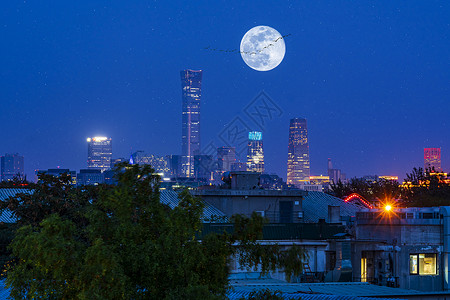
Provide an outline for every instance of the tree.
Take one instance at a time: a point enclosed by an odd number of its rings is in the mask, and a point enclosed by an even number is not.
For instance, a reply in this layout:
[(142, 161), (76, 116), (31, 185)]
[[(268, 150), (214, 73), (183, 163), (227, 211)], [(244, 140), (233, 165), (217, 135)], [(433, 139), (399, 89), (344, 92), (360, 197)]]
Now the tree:
[(402, 205), (412, 207), (417, 206), (421, 207), (436, 206), (443, 206), (450, 205), (450, 184), (442, 178), (440, 174), (433, 174), (435, 170), (429, 169), (424, 170), (421, 168), (413, 168), (412, 173), (406, 174), (406, 178), (402, 187)]
[[(23, 219), (11, 246), (16, 263), (7, 273), (7, 284), (11, 289), (11, 296), (16, 299), (32, 298), (43, 299), (216, 299), (224, 297), (228, 287), (229, 257), (238, 254), (242, 264), (250, 267), (260, 264), (265, 271), (286, 266), (286, 271), (295, 275), (301, 270), (301, 264), (291, 264), (302, 257), (301, 249), (284, 252), (277, 246), (260, 246), (257, 241), (261, 236), (263, 219), (255, 214), (252, 218), (234, 217), (235, 229), (232, 233), (201, 235), (203, 202), (184, 190), (180, 195), (180, 203), (173, 210), (159, 201), (159, 178), (149, 166), (143, 166), (122, 164), (117, 168), (118, 186), (101, 186), (93, 190), (86, 188), (74, 188), (64, 179), (49, 178), (29, 196), (20, 195), (7, 206)], [(26, 208), (40, 210), (37, 214), (29, 212)]]

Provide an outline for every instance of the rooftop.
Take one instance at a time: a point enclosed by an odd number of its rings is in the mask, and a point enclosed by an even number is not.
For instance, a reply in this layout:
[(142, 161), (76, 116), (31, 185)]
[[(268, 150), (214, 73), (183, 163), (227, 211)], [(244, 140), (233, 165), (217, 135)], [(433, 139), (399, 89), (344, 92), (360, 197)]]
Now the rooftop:
[(326, 222), (329, 222), (328, 217), (328, 206), (340, 206), (340, 216), (354, 217), (356, 216), (356, 212), (360, 210), (362, 207), (356, 204), (350, 203), (338, 198), (322, 192), (309, 191), (302, 201), (302, 208), (304, 212), (304, 222), (315, 223), (319, 221), (319, 219), (325, 219)]

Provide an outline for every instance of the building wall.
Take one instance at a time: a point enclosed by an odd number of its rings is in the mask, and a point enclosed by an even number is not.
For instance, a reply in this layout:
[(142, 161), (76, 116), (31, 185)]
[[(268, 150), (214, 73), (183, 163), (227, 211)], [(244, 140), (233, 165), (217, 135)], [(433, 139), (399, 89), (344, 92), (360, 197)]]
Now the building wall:
[(255, 211), (268, 218), (270, 222), (278, 222), (283, 221), (283, 217), (280, 214), (280, 202), (285, 204), (292, 205), (292, 212), (290, 215), (293, 223), (298, 223), (303, 221), (303, 215), (301, 202), (302, 200), (302, 192), (294, 191), (278, 191), (256, 190), (205, 190), (193, 192), (207, 202), (225, 213), (229, 217), (235, 214), (241, 214), (249, 216)]
[[(353, 281), (365, 281), (362, 271), (364, 264), (367, 268), (367, 281), (377, 284), (390, 285), (394, 282), (397, 287), (425, 291), (440, 291), (444, 290), (443, 281), (443, 268), (444, 262), (442, 257), (443, 247), (443, 227), (450, 225), (442, 223), (438, 208), (410, 208), (406, 209), (400, 209), (388, 214), (374, 210), (367, 210), (357, 214), (356, 239), (353, 248)], [(418, 255), (420, 254), (435, 255), (435, 262), (427, 265), (436, 267), (436, 274), (411, 274), (411, 268), (410, 255)], [(425, 264), (424, 260), (419, 264)]]

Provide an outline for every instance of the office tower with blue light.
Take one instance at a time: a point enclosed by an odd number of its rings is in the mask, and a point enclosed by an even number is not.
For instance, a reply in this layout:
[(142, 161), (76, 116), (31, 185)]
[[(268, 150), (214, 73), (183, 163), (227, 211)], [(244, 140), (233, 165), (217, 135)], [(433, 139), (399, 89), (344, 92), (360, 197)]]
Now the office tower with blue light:
[(91, 138), (87, 138), (88, 148), (88, 156), (87, 165), (89, 169), (98, 169), (102, 171), (107, 170), (111, 168), (112, 150), (112, 139), (107, 137), (93, 137)]
[(17, 154), (6, 154), (3, 156), (1, 156), (1, 180), (4, 181), (10, 181), (14, 179), (14, 178), (18, 178), (19, 179), (24, 177), (24, 157), (16, 153)]
[(182, 89), (182, 154), (182, 174), (186, 177), (194, 177), (194, 155), (200, 155), (200, 115), (201, 93), (202, 70), (184, 70), (180, 72)]
[(295, 118), (290, 120), (288, 150), (287, 173), (287, 184), (297, 186), (310, 182), (310, 170), (309, 149), (308, 140), (307, 121), (303, 118)]
[(263, 145), (262, 132), (254, 131), (249, 132), (248, 140), (247, 163), (247, 171), (258, 172), (263, 174), (265, 170), (264, 165), (264, 154)]

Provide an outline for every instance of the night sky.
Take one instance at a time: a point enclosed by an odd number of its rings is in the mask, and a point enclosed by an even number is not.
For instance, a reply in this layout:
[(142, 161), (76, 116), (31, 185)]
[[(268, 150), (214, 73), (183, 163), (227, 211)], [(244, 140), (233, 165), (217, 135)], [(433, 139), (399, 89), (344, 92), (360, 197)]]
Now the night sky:
[[(3, 1), (0, 11), (0, 91), (1, 107), (0, 154), (17, 152), (25, 156), (25, 171), (31, 179), (35, 170), (59, 167), (74, 169), (86, 168), (87, 152), (86, 137), (98, 135), (110, 136), (113, 140), (113, 157), (128, 157), (132, 151), (141, 150), (158, 155), (181, 154), (181, 94), (180, 69), (203, 69), (201, 120), (202, 146), (213, 145), (222, 146), (220, 137), (229, 122), (239, 119), (252, 129), (260, 129), (245, 115), (245, 107), (263, 90), (281, 111), (265, 120), (263, 137), (265, 150), (266, 171), (286, 178), (286, 168), (289, 119), (304, 116), (308, 121), (311, 168), (311, 175), (326, 174), (327, 157), (349, 177), (373, 174), (402, 176), (416, 166), (423, 166), (423, 147), (441, 147), (444, 170), (450, 170), (450, 98), (450, 4), (446, 1), (275, 1), (159, 1), (41, 1)], [(256, 25), (269, 25), (285, 36), (286, 54), (282, 63), (272, 71), (258, 72), (246, 66), (239, 54), (205, 50), (208, 46), (219, 49), (238, 49), (243, 34)]]

